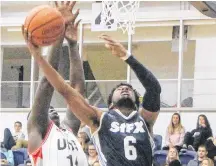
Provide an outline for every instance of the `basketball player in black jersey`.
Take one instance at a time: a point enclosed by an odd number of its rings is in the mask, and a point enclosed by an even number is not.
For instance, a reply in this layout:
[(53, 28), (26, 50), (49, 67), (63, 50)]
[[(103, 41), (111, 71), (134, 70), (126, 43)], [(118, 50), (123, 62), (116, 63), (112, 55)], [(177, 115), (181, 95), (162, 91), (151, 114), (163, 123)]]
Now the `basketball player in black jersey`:
[(43, 71), (47, 79), (53, 86), (66, 100), (70, 109), (79, 119), (90, 127), (99, 157), (100, 163), (103, 166), (152, 166), (152, 153), (151, 140), (152, 128), (158, 116), (160, 108), (160, 98), (161, 88), (159, 83), (152, 73), (136, 60), (132, 55), (128, 54), (125, 48), (118, 42), (106, 35), (101, 35), (101, 39), (105, 40), (105, 46), (111, 51), (113, 55), (119, 57), (131, 67), (146, 90), (143, 99), (142, 106), (139, 110), (139, 103), (137, 94), (131, 85), (127, 84), (120, 84), (113, 90), (109, 98), (108, 105), (109, 103), (109, 111), (105, 113), (98, 109), (88, 104), (85, 100), (75, 89), (68, 85), (55, 69), (44, 59), (40, 53), (36, 51), (38, 47), (33, 45), (30, 38), (27, 35), (27, 33), (24, 29), (23, 34), (28, 47), (39, 66)]
[[(48, 129), (49, 124), (52, 120), (58, 127), (71, 129), (76, 136), (79, 129), (80, 124), (80, 120), (76, 118), (73, 113), (69, 110), (66, 111), (66, 115), (64, 119), (60, 125), (60, 119), (58, 114), (53, 107), (50, 107), (50, 103), (53, 95), (54, 89), (52, 85), (48, 81), (44, 75), (40, 81), (35, 97), (32, 110), (29, 114), (28, 119), (28, 139), (29, 137), (28, 148), (30, 154), (40, 147), (44, 139)], [(77, 43), (77, 33), (78, 25), (80, 21), (75, 21), (79, 13), (78, 9), (73, 15), (72, 10), (76, 2), (72, 2), (68, 1), (69, 2), (63, 2), (59, 3), (55, 2), (57, 8), (62, 14), (67, 23), (68, 22), (65, 33), (59, 40), (54, 43), (50, 50), (48, 58), (48, 61), (57, 71), (59, 67), (60, 56), (63, 54), (62, 50), (62, 46), (64, 38), (67, 40), (69, 48), (70, 70), (70, 84), (76, 91), (82, 95), (84, 94), (84, 74), (82, 65), (78, 50)], [(40, 52), (39, 48), (37, 51)]]

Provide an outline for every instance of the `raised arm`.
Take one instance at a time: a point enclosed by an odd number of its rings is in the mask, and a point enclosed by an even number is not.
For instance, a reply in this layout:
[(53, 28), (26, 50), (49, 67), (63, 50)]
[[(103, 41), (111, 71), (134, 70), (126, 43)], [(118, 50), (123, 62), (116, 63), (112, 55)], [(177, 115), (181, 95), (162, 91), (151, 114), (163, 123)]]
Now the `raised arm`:
[[(50, 83), (48, 81), (45, 76), (43, 76), (38, 86), (33, 105), (31, 112), (29, 116), (27, 127), (28, 131), (29, 145), (29, 151), (32, 152), (38, 148), (44, 138), (47, 131), (48, 125), (50, 120), (49, 117), (48, 112), (54, 89)], [(58, 66), (59, 59), (62, 42), (63, 39), (60, 39), (52, 46), (50, 52), (49, 51), (48, 61), (53, 68), (57, 70)], [(40, 51), (38, 48), (37, 52), (39, 53)]]
[[(77, 2), (73, 2), (68, 5), (68, 7), (66, 4), (66, 9), (63, 14), (67, 13), (66, 12), (74, 18), (68, 26), (67, 26), (65, 34), (65, 37), (68, 42), (69, 49), (70, 69), (70, 86), (77, 90), (81, 95), (84, 95), (85, 88), (84, 77), (84, 73), (81, 60), (78, 49), (77, 42), (77, 35), (78, 27), (80, 20), (76, 22), (75, 21), (79, 13), (79, 10), (77, 10), (74, 14), (72, 13), (74, 5)], [(73, 112), (68, 109), (67, 109), (65, 118), (64, 119), (62, 123), (63, 123), (72, 129), (73, 133), (76, 135), (77, 135), (80, 125), (80, 120), (75, 116)]]
[(93, 133), (99, 126), (99, 123), (102, 112), (91, 106), (87, 103), (80, 93), (69, 85), (64, 80), (54, 68), (42, 57), (40, 52), (36, 51), (38, 47), (33, 45), (30, 37), (28, 37), (28, 34), (24, 28), (23, 30), (23, 35), (26, 41), (28, 47), (32, 55), (37, 63), (44, 73), (47, 79), (51, 84), (65, 99), (70, 109), (75, 115), (76, 117), (86, 124), (91, 128)]
[(139, 80), (145, 89), (146, 91), (143, 97), (142, 108), (140, 111), (141, 111), (141, 114), (145, 120), (149, 125), (151, 127), (153, 126), (158, 116), (160, 108), (160, 97), (161, 89), (160, 85), (158, 81), (152, 73), (144, 66), (139, 62), (132, 56), (131, 56), (126, 60), (125, 60), (127, 64), (131, 67)]
[(106, 35), (101, 35), (100, 38), (104, 40), (105, 40), (105, 46), (112, 51), (112, 54), (120, 58), (126, 62), (133, 70), (139, 80), (142, 84), (146, 90), (146, 91), (143, 98), (144, 99), (142, 105), (144, 107), (140, 110), (143, 117), (148, 124), (151, 129), (155, 122), (159, 113), (160, 107), (160, 97), (161, 89), (160, 85), (158, 81), (152, 73), (132, 56), (133, 55), (128, 55), (127, 50), (118, 42), (114, 40), (110, 37)]

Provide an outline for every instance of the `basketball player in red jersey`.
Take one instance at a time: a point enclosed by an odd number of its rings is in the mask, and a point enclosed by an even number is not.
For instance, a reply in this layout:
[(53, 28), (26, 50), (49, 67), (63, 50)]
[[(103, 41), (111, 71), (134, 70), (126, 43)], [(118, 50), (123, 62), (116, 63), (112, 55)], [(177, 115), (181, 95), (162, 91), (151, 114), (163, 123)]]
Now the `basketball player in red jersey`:
[[(60, 125), (60, 121), (59, 116), (54, 109), (50, 109), (50, 104), (54, 89), (44, 76), (41, 80), (35, 96), (33, 107), (28, 119), (28, 136), (29, 140), (28, 145), (28, 150), (32, 159), (33, 165), (40, 166), (87, 166), (87, 160), (85, 155), (75, 135), (77, 134), (80, 125), (80, 121), (75, 117), (71, 110), (66, 110), (66, 115), (64, 119)], [(57, 41), (52, 46), (48, 60), (54, 69), (58, 69), (59, 62), (59, 58), (62, 53), (62, 44), (65, 37), (67, 41), (69, 46), (70, 72), (70, 85), (78, 91), (82, 96), (84, 93), (84, 75), (81, 60), (78, 52), (77, 41), (77, 31), (80, 20), (75, 23), (75, 21), (79, 13), (78, 9), (73, 15), (72, 11), (76, 2), (67, 2), (55, 2), (56, 7), (62, 14), (64, 18), (66, 23), (66, 27), (65, 34)], [(40, 52), (40, 48), (35, 51)]]

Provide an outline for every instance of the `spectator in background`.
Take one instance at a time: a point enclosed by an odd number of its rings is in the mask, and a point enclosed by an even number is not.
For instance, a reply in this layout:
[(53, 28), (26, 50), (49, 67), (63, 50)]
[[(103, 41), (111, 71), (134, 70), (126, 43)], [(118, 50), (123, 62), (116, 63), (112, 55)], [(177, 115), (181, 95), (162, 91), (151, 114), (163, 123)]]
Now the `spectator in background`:
[(14, 124), (15, 133), (14, 131), (13, 136), (13, 137), (16, 143), (17, 140), (24, 140), (25, 138), (25, 136), (23, 132), (22, 131), (22, 123), (20, 121), (16, 121)]
[(4, 158), (1, 154), (0, 165), (3, 166), (14, 166), (14, 158), (12, 150), (8, 150), (5, 148), (4, 147), (4, 146), (1, 142), (1, 152), (4, 156)]
[(210, 126), (209, 122), (206, 116), (202, 114), (198, 116), (197, 125), (196, 129), (195, 129), (190, 132), (188, 132), (185, 134), (183, 147), (184, 149), (193, 150), (198, 150), (199, 145), (201, 145), (205, 144), (206, 140), (210, 137), (212, 137), (212, 130)]
[(188, 165), (186, 166), (200, 166), (202, 162), (206, 157), (207, 159), (207, 155), (208, 153), (206, 147), (204, 145), (200, 145), (198, 149), (197, 156), (194, 160), (189, 161)]
[(173, 147), (174, 147), (179, 151), (180, 151), (182, 147), (185, 134), (185, 130), (181, 123), (181, 119), (180, 114), (176, 113), (175, 112), (172, 116), (169, 126), (167, 127), (165, 141), (165, 147), (163, 147), (163, 150), (168, 150)]
[[(28, 146), (24, 143), (25, 144), (19, 142), (23, 142), (24, 138), (25, 140), (25, 136), (24, 133), (20, 130), (22, 130), (22, 123), (18, 121), (17, 120), (14, 124), (15, 133), (14, 131), (13, 135), (10, 130), (7, 127), (4, 131), (4, 139), (3, 144), (4, 142), (4, 147), (9, 150), (11, 150), (13, 146), (15, 146), (17, 142), (20, 144), (21, 144), (25, 147), (26, 147)], [(21, 147), (18, 147), (14, 149), (20, 148)]]
[(82, 147), (84, 152), (86, 153), (84, 154), (88, 154), (88, 142), (90, 141), (90, 137), (89, 136), (85, 130), (86, 129), (81, 128), (80, 129), (77, 135), (78, 140)]
[(174, 147), (170, 147), (168, 153), (166, 160), (166, 162), (165, 166), (168, 166), (172, 165), (177, 166), (181, 166), (179, 159), (179, 155), (177, 149)]
[(214, 165), (213, 161), (209, 158), (204, 158), (206, 159), (203, 159), (201, 166), (214, 166)]
[(88, 144), (88, 162), (89, 166), (93, 166), (97, 164), (99, 162), (98, 157), (97, 151), (96, 151), (95, 147), (92, 142)]
[(205, 143), (208, 153), (208, 155), (207, 156), (214, 161), (214, 162), (216, 166), (216, 138), (212, 137), (211, 137), (207, 139), (206, 144)]

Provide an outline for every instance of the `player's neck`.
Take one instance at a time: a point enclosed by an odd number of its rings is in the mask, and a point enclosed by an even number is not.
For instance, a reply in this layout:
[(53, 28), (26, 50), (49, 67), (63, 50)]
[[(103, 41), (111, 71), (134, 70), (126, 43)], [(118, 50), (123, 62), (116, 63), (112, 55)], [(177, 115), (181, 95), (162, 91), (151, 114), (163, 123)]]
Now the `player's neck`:
[(133, 110), (134, 112), (134, 110), (130, 108), (120, 107), (121, 108), (117, 108), (123, 115), (128, 116), (130, 115)]

